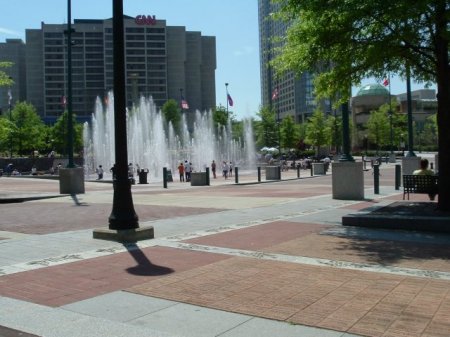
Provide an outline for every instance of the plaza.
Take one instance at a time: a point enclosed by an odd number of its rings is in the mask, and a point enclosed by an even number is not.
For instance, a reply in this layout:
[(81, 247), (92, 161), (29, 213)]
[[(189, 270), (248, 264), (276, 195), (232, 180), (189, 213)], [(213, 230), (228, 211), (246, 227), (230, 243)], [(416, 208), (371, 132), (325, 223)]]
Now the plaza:
[[(380, 166), (380, 194), (374, 194), (372, 169), (364, 172), (365, 200), (338, 200), (332, 198), (331, 173), (314, 177), (305, 169), (298, 180), (296, 170), (282, 172), (282, 181), (257, 181), (256, 172), (240, 175), (238, 185), (231, 179), (213, 178), (210, 186), (192, 186), (188, 183), (171, 182), (166, 190), (160, 182), (132, 186), (133, 203), (141, 226), (154, 226), (155, 238), (128, 244), (93, 239), (93, 229), (107, 227), (113, 196), (112, 183), (86, 181), (86, 194), (59, 195), (59, 181), (26, 177), (0, 177), (0, 336), (198, 336), (432, 336), (441, 337), (450, 335), (450, 234), (342, 226), (342, 216), (366, 210), (376, 210), (403, 200), (403, 192), (394, 188), (394, 163)], [(407, 203), (429, 202), (427, 194), (413, 195)]]

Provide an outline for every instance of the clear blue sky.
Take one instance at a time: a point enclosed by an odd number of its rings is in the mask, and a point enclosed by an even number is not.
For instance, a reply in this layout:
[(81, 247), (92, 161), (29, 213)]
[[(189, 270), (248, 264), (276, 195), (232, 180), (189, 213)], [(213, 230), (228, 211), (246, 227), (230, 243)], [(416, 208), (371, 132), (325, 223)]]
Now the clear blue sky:
[[(226, 106), (225, 83), (229, 83), (228, 90), (234, 101), (234, 105), (231, 109), (236, 115), (238, 119), (248, 116), (254, 116), (258, 110), (261, 102), (260, 85), (258, 19), (257, 0), (161, 0), (157, 1), (137, 0), (124, 0), (124, 14), (131, 16), (142, 15), (155, 15), (157, 19), (166, 19), (167, 25), (176, 26), (185, 26), (190, 31), (199, 31), (204, 35), (216, 36), (217, 59), (216, 80), (216, 104)], [(67, 22), (67, 1), (61, 0), (19, 0), (11, 1), (1, 0), (4, 5), (0, 13), (0, 42), (4, 42), (8, 38), (21, 38), (25, 41), (25, 28), (40, 28), (41, 21), (50, 24), (59, 24)], [(103, 19), (112, 17), (112, 0), (72, 0), (72, 19)], [(391, 86), (392, 94), (406, 93), (406, 86), (404, 82), (398, 79), (394, 79)], [(413, 84), (413, 89), (422, 88), (424, 85)], [(369, 79), (362, 84), (374, 83), (374, 79)]]

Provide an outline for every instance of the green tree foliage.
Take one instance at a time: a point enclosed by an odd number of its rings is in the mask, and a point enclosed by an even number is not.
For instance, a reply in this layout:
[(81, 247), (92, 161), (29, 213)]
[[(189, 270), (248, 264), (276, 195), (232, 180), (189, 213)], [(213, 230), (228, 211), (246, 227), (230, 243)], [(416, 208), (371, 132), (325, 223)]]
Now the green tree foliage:
[(332, 146), (332, 149), (333, 147), (335, 153), (339, 153), (339, 148), (342, 143), (343, 136), (342, 125), (342, 118), (339, 116), (329, 115), (326, 119), (326, 129), (325, 129), (327, 140), (327, 144)]
[(181, 116), (181, 110), (178, 105), (177, 101), (173, 99), (169, 99), (169, 100), (165, 102), (162, 108), (162, 111), (166, 121), (169, 123), (171, 123), (173, 127), (176, 132), (180, 132), (179, 131)]
[(320, 109), (316, 109), (311, 117), (308, 118), (306, 130), (306, 142), (316, 147), (316, 154), (320, 154), (320, 147), (326, 145), (327, 141), (326, 122), (324, 114)]
[(0, 62), (0, 82), (0, 87), (7, 87), (13, 85), (14, 83), (13, 79), (4, 71), (1, 70), (1, 69), (5, 69), (10, 67), (14, 64), (12, 62), (8, 62), (2, 61), (4, 62)]
[(316, 70), (315, 85), (317, 96), (345, 101), (349, 99), (349, 88), (368, 76), (383, 77), (388, 71), (405, 76), (410, 71), (411, 77), (419, 81), (432, 81), (437, 83), (438, 99), (439, 158), (440, 162), (439, 197), (439, 209), (450, 210), (450, 136), (450, 132), (445, 132), (450, 124), (450, 77), (449, 46), (450, 6), (447, 0), (408, 0), (386, 1), (360, 0), (331, 1), (326, 0), (275, 0), (280, 3), (281, 10), (279, 16), (292, 24), (275, 65), (279, 71), (293, 70), (297, 73)]
[[(226, 126), (228, 122), (229, 114), (227, 114), (226, 108), (220, 105), (213, 110), (213, 120), (215, 125), (218, 126), (218, 125), (222, 126)], [(230, 115), (233, 120), (232, 112)]]
[(12, 111), (12, 121), (13, 125), (12, 132), (12, 146), (13, 152), (17, 152), (19, 155), (26, 154), (30, 154), (34, 151), (43, 148), (45, 145), (45, 126), (44, 124), (38, 115), (35, 109), (31, 104), (24, 102), (17, 102)]
[(281, 128), (281, 142), (282, 148), (287, 149), (295, 148), (298, 143), (299, 139), (299, 129), (297, 125), (296, 125), (292, 116), (286, 116), (282, 121), (280, 126)]
[(389, 118), (386, 112), (380, 109), (370, 112), (370, 116), (366, 125), (367, 126), (368, 136), (369, 141), (376, 146), (377, 152), (383, 146), (389, 144), (390, 129)]
[(261, 120), (257, 122), (256, 129), (256, 143), (258, 147), (263, 147), (265, 146), (270, 147), (274, 147), (278, 145), (278, 130), (275, 111), (269, 107), (265, 106), (259, 109), (261, 110), (257, 114)]
[(0, 156), (9, 152), (10, 144), (10, 138), (13, 127), (13, 123), (9, 121), (9, 119), (5, 117), (0, 117)]
[[(53, 146), (53, 148), (57, 153), (66, 154), (68, 141), (67, 138), (68, 131), (67, 130), (68, 114), (67, 109), (57, 120), (51, 129), (50, 134), (49, 132), (50, 137), (49, 141)], [(83, 140), (82, 136), (83, 130), (83, 125), (76, 122), (76, 117), (73, 113), (72, 118), (73, 118), (74, 136), (73, 142), (74, 152), (80, 152), (83, 148)]]

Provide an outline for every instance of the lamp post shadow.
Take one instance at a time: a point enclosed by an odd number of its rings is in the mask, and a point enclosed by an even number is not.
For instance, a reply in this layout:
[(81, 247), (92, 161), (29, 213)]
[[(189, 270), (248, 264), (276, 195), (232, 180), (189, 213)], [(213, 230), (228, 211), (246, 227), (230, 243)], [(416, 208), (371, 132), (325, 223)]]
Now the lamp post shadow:
[(161, 276), (170, 274), (174, 272), (174, 270), (170, 268), (153, 264), (147, 257), (142, 250), (138, 247), (136, 243), (128, 243), (123, 245), (138, 264), (137, 265), (126, 269), (128, 273), (139, 276)]

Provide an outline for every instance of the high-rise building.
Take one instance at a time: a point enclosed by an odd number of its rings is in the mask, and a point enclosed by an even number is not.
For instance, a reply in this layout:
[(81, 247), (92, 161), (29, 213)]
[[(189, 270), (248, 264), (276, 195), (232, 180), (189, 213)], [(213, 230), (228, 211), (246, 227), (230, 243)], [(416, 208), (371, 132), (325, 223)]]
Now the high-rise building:
[(0, 87), (0, 105), (1, 113), (4, 114), (9, 111), (9, 98), (8, 91), (12, 97), (11, 101), (12, 105), (16, 100), (25, 100), (26, 96), (26, 75), (25, 52), (25, 43), (20, 39), (6, 39), (5, 43), (0, 43), (0, 62), (10, 62), (12, 63), (11, 67), (0, 69), (10, 76), (15, 83), (10, 87)]
[[(215, 79), (216, 59), (215, 36), (202, 36), (200, 32), (190, 32), (179, 26), (167, 26), (165, 20), (158, 20), (153, 16), (140, 15), (135, 18), (124, 15), (127, 106), (131, 106), (142, 96), (152, 96), (156, 105), (160, 107), (169, 99), (174, 99), (180, 103), (182, 94), (189, 105), (187, 112), (215, 108)], [(97, 97), (104, 98), (113, 88), (113, 48), (112, 19), (101, 20), (89, 19), (76, 19), (72, 25), (72, 100), (73, 112), (80, 119), (87, 119), (93, 111)], [(41, 29), (26, 29), (26, 80), (27, 100), (35, 106), (43, 119), (47, 121), (54, 121), (64, 110), (64, 99), (67, 95), (67, 24), (49, 24), (41, 23)]]
[[(277, 77), (273, 68), (269, 62), (274, 59), (276, 55), (274, 49), (279, 46), (276, 38), (285, 36), (289, 25), (288, 23), (272, 19), (273, 15), (279, 7), (279, 3), (274, 3), (270, 0), (258, 0), (259, 39), (260, 43), (260, 62), (261, 90), (262, 104), (265, 106), (271, 106), (279, 115), (280, 120), (289, 115), (294, 117), (296, 122), (304, 122), (313, 112), (317, 108), (317, 103), (314, 96), (313, 77), (310, 72), (305, 72), (300, 76), (296, 76), (292, 71), (281, 77)], [(331, 112), (330, 102), (322, 101), (320, 104), (325, 113)]]

